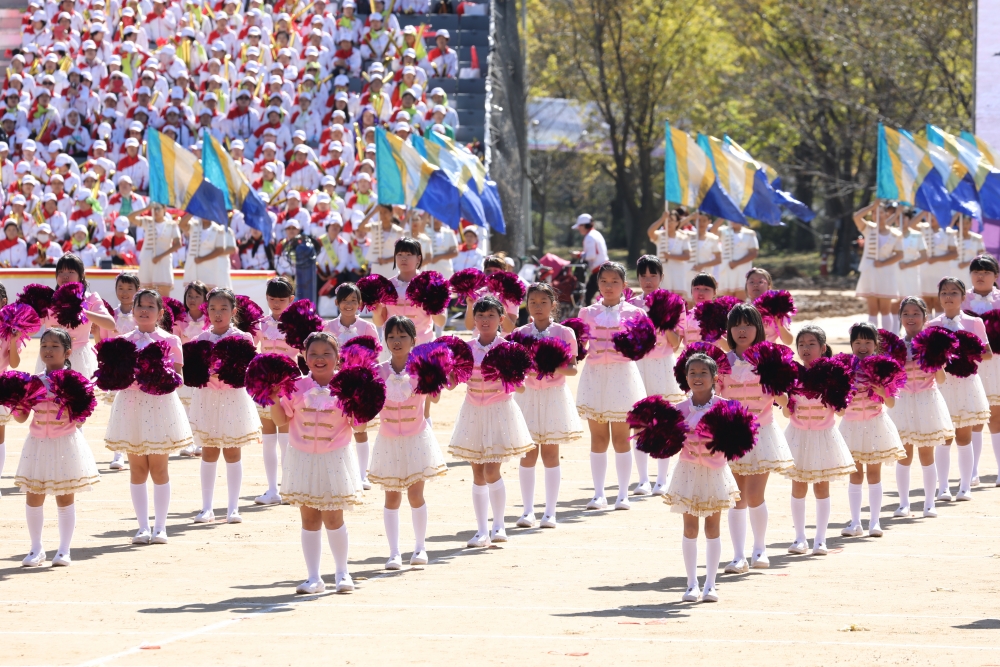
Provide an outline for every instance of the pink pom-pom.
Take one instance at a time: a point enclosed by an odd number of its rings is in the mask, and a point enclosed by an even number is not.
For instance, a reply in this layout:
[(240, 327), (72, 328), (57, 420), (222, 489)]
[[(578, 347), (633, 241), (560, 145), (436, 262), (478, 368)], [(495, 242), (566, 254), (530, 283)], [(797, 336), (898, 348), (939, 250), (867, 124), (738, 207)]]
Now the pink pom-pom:
[(154, 395), (166, 395), (176, 390), (183, 382), (181, 376), (174, 370), (170, 355), (171, 349), (168, 341), (154, 341), (141, 350), (138, 354), (135, 377), (140, 390), (147, 394)]
[(481, 369), (484, 380), (491, 382), (499, 381), (503, 386), (505, 391), (510, 393), (515, 389), (523, 385), (527, 373), (532, 365), (530, 352), (523, 345), (503, 341), (488, 351), (481, 364)]
[(475, 299), (477, 293), (486, 286), (486, 276), (480, 269), (474, 268), (467, 268), (454, 273), (449, 280), (450, 287), (457, 297), (466, 301)]
[(746, 407), (734, 400), (718, 401), (707, 410), (694, 431), (700, 437), (708, 439), (706, 446), (710, 451), (723, 454), (730, 461), (737, 460), (750, 452), (756, 444), (759, 427), (757, 419)]
[(40, 319), (44, 319), (50, 315), (52, 306), (52, 302), (54, 295), (54, 289), (45, 285), (37, 284), (29, 284), (24, 287), (17, 300), (18, 303), (23, 303), (31, 307), (36, 313)]
[(373, 347), (369, 346), (368, 341), (363, 339), (373, 339), (369, 336), (359, 336), (351, 339), (344, 344), (340, 351), (340, 368), (347, 368), (356, 366), (375, 367), (378, 363), (379, 352)]
[(819, 358), (809, 368), (799, 367), (799, 381), (794, 391), (812, 399), (820, 399), (824, 405), (838, 411), (845, 410), (849, 404), (854, 388), (852, 373), (841, 364), (826, 358)]
[(636, 361), (640, 360), (654, 349), (656, 342), (656, 334), (651, 320), (644, 314), (629, 319), (623, 322), (624, 330), (613, 334), (612, 339), (615, 350), (627, 358)]
[(878, 329), (879, 347), (880, 354), (888, 355), (897, 361), (901, 365), (905, 366), (907, 355), (907, 350), (906, 343), (896, 334), (884, 329)]
[(344, 343), (344, 347), (351, 345), (361, 345), (375, 352), (381, 352), (382, 347), (375, 337), (367, 335), (359, 335), (348, 340)]
[(39, 377), (20, 371), (8, 371), (0, 375), (0, 404), (12, 411), (17, 411), (26, 414), (33, 408), (35, 404), (44, 398), (47, 392), (45, 386)]
[(592, 337), (589, 325), (580, 318), (570, 318), (563, 321), (561, 324), (573, 330), (577, 341), (577, 360), (581, 361), (585, 359), (588, 353), (588, 344)]
[(772, 396), (785, 394), (794, 387), (798, 373), (798, 368), (794, 361), (793, 354), (789, 347), (764, 341), (750, 347), (744, 354), (744, 360), (751, 364), (755, 372), (760, 378), (760, 383), (764, 392)]
[(212, 350), (210, 367), (212, 373), (218, 375), (219, 379), (234, 388), (244, 388), (247, 367), (257, 354), (256, 348), (252, 342), (242, 338), (232, 337), (225, 337), (216, 342)]
[(934, 373), (949, 364), (958, 353), (959, 345), (958, 338), (951, 332), (946, 329), (934, 326), (926, 328), (913, 337), (911, 344), (914, 360), (920, 369), (927, 373)]
[(636, 449), (658, 459), (668, 458), (680, 452), (683, 447), (689, 427), (682, 413), (661, 396), (656, 395), (642, 399), (634, 404), (627, 416), (626, 422), (635, 432)]
[(436, 315), (444, 312), (448, 305), (450, 298), (449, 286), (441, 274), (435, 271), (427, 270), (420, 273), (411, 280), (407, 286), (405, 296), (412, 304), (431, 315)]
[(448, 385), (449, 379), (453, 371), (454, 361), (454, 356), (448, 346), (432, 342), (419, 345), (412, 350), (405, 369), (409, 375), (417, 378), (417, 386), (414, 391), (418, 394), (431, 395), (439, 394)]
[(371, 274), (358, 280), (356, 284), (361, 294), (363, 306), (371, 312), (380, 305), (389, 305), (396, 304), (398, 300), (398, 294), (394, 285), (389, 279), (377, 274)]
[(907, 378), (903, 366), (899, 364), (897, 360), (890, 356), (882, 354), (867, 356), (859, 362), (858, 385), (868, 386), (868, 397), (879, 402), (883, 402), (882, 398), (873, 391), (872, 387), (881, 387), (888, 396), (897, 397), (901, 389), (905, 386)]
[(366, 423), (375, 418), (384, 406), (386, 391), (384, 382), (370, 367), (354, 367), (337, 371), (329, 385), (331, 393), (338, 398), (343, 412), (357, 423)]
[(506, 335), (504, 339), (510, 342), (517, 343), (522, 345), (533, 353), (534, 348), (539, 339), (529, 334), (524, 329), (515, 329), (515, 330)]
[(1000, 352), (1000, 310), (992, 310), (975, 316), (981, 317), (985, 325), (988, 340), (991, 350)]
[(859, 359), (853, 354), (841, 352), (834, 355), (830, 358), (833, 362), (838, 363), (851, 373), (858, 367)]
[(302, 376), (296, 363), (283, 354), (267, 353), (256, 356), (247, 367), (245, 378), (245, 386), (252, 399), (260, 406), (267, 407), (273, 404), (271, 397), (273, 391), (277, 388), (280, 396), (288, 398), (295, 392), (295, 384)]
[(769, 290), (762, 294), (754, 300), (753, 305), (760, 313), (763, 318), (768, 318), (779, 321), (791, 318), (797, 311), (792, 296), (788, 291), (782, 290)]
[(54, 395), (54, 402), (61, 407), (57, 414), (57, 419), (62, 417), (64, 410), (68, 415), (70, 420), (77, 423), (83, 423), (91, 416), (97, 405), (92, 384), (81, 374), (73, 370), (65, 369), (54, 371), (48, 374), (50, 389)]
[(715, 345), (707, 342), (697, 341), (686, 346), (681, 354), (677, 357), (674, 369), (674, 375), (682, 391), (686, 392), (690, 390), (686, 377), (686, 367), (687, 359), (694, 354), (698, 353), (705, 354), (710, 357), (716, 362), (718, 375), (732, 374), (732, 367), (725, 352)]
[(453, 360), (452, 373), (455, 383), (459, 384), (467, 382), (473, 373), (474, 365), (474, 358), (471, 350), (468, 344), (460, 338), (453, 336), (443, 336), (438, 338), (433, 343), (447, 346), (453, 355)]
[(657, 289), (645, 296), (644, 303), (648, 310), (648, 315), (654, 326), (660, 332), (670, 331), (677, 327), (685, 311), (686, 305), (682, 296), (664, 289)]
[(74, 329), (88, 322), (87, 318), (83, 313), (83, 302), (85, 294), (85, 286), (81, 283), (65, 283), (54, 291), (51, 307), (56, 316), (56, 320), (59, 325), (68, 329)]
[(165, 331), (172, 332), (175, 325), (183, 325), (190, 319), (187, 310), (182, 302), (172, 297), (163, 297), (164, 309), (164, 313), (161, 320), (161, 326)]
[(210, 368), (212, 353), (214, 346), (211, 341), (203, 340), (192, 340), (182, 345), (184, 363), (182, 368), (184, 384), (191, 387), (199, 388), (207, 386), (210, 377)]
[(525, 289), (517, 275), (513, 273), (504, 271), (499, 271), (486, 277), (487, 288), (492, 292), (496, 294), (501, 301), (505, 304), (520, 304), (525, 295)]
[(98, 367), (94, 375), (97, 387), (105, 391), (117, 391), (127, 389), (135, 382), (135, 369), (138, 358), (138, 351), (136, 346), (133, 342), (123, 338), (107, 338), (97, 343), (95, 347)]
[(561, 339), (554, 337), (544, 337), (537, 340), (533, 348), (534, 366), (538, 373), (536, 379), (541, 380), (547, 377), (554, 377), (556, 371), (573, 360), (570, 345)]
[(18, 302), (13, 302), (0, 309), (0, 338), (7, 340), (12, 348), (20, 349), (32, 335), (38, 332), (41, 327), (41, 322), (36, 312), (31, 306)]
[(237, 306), (235, 315), (233, 319), (236, 327), (242, 331), (255, 337), (259, 331), (259, 326), (260, 322), (263, 317), (263, 310), (250, 297), (243, 295), (236, 295)]
[(729, 296), (721, 296), (711, 301), (702, 302), (695, 307), (695, 316), (699, 323), (702, 339), (707, 342), (714, 342), (725, 336), (728, 329), (728, 315), (731, 309), (742, 301), (735, 297)]
[(284, 334), (286, 343), (294, 349), (302, 350), (306, 338), (313, 332), (321, 331), (324, 325), (323, 319), (316, 314), (313, 303), (307, 299), (302, 299), (294, 302), (283, 311), (278, 320), (278, 330)]
[(969, 377), (977, 372), (979, 364), (982, 360), (982, 356), (986, 349), (977, 335), (973, 332), (961, 330), (953, 332), (958, 340), (958, 355), (944, 368), (948, 374), (958, 377)]

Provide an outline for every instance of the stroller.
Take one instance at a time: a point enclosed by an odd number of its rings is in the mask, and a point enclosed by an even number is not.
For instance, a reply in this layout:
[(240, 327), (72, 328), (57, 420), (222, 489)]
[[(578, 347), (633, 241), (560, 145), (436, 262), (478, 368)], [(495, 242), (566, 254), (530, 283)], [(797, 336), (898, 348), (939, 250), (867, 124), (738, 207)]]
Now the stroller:
[(577, 316), (583, 304), (585, 293), (585, 283), (580, 279), (580, 275), (584, 273), (586, 268), (586, 264), (576, 264), (549, 253), (538, 259), (538, 279), (547, 281), (551, 284), (558, 297), (558, 310), (552, 314), (555, 320), (560, 321)]

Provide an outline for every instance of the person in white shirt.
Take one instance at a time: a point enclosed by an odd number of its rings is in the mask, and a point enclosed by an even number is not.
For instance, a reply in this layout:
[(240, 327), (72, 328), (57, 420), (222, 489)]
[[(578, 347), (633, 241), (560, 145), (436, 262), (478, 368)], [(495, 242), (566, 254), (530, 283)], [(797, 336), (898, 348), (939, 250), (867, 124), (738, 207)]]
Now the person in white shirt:
[(722, 263), (719, 268), (719, 294), (736, 296), (742, 300), (746, 298), (745, 288), (746, 274), (752, 267), (752, 262), (758, 256), (759, 244), (756, 233), (749, 227), (733, 222), (721, 227), (722, 220), (718, 220), (713, 230), (718, 235), (720, 248), (722, 256)]
[(72, 235), (70, 240), (63, 245), (63, 249), (64, 253), (72, 253), (80, 258), (86, 268), (98, 268), (102, 253), (98, 246), (89, 241), (89, 234), (86, 225), (78, 223), (71, 230)]
[(584, 213), (579, 216), (572, 228), (577, 229), (583, 237), (583, 249), (578, 256), (588, 264), (588, 278), (585, 295), (585, 305), (590, 305), (592, 299), (598, 290), (597, 278), (599, 267), (608, 261), (607, 245), (602, 234), (596, 230), (591, 214)]
[(485, 255), (480, 249), (478, 243), (478, 237), (475, 227), (469, 226), (463, 232), (464, 243), (458, 247), (456, 256), (452, 261), (453, 270), (456, 272), (469, 268), (475, 268), (482, 270), (484, 265)]
[(454, 274), (453, 259), (458, 258), (458, 246), (456, 234), (452, 229), (437, 219), (432, 217), (432, 229), (428, 233), (432, 241), (433, 255), (430, 262), (424, 267), (428, 270), (438, 271), (446, 280)]
[(25, 268), (29, 266), (27, 242), (19, 236), (19, 225), (14, 219), (8, 219), (4, 226), (4, 231), (5, 237), (0, 243), (0, 267), (5, 268)]

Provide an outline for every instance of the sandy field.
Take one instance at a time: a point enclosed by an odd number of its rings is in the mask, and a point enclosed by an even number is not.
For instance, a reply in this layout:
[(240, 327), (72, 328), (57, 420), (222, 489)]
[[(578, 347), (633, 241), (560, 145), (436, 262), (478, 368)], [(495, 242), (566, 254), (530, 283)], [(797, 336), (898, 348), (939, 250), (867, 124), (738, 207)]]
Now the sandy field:
[[(939, 503), (939, 518), (891, 519), (898, 502), (892, 468), (884, 471), (883, 539), (839, 537), (848, 516), (847, 480), (833, 485), (828, 557), (791, 556), (784, 553), (793, 535), (789, 508), (790, 482), (773, 476), (768, 489), (770, 570), (719, 576), (717, 604), (680, 603), (686, 582), (680, 548), (681, 519), (656, 498), (635, 499), (632, 511), (585, 512), (591, 493), (587, 438), (563, 449), (559, 527), (555, 530), (514, 528), (521, 509), (516, 460), (504, 464), (509, 542), (485, 550), (464, 548), (474, 529), (469, 465), (449, 459), (449, 474), (427, 485), (430, 565), (389, 573), (381, 569), (388, 555), (382, 522), (382, 491), (367, 492), (364, 507), (347, 515), (355, 593), (301, 597), (293, 589), (306, 575), (299, 544), (299, 511), (289, 506), (256, 507), (251, 500), (266, 488), (260, 450), (244, 449), (243, 524), (193, 525), (200, 502), (198, 459), (171, 459), (172, 499), (168, 545), (132, 546), (129, 540), (137, 529), (128, 492), (129, 473), (110, 471), (103, 436), (109, 408), (103, 404), (83, 429), (103, 475), (93, 492), (79, 495), (72, 568), (22, 569), (19, 563), (29, 548), (22, 495), (12, 484), (27, 427), (14, 424), (7, 428), (7, 456), (0, 493), (0, 665), (386, 665), (507, 664), (511, 665), (720, 664), (1000, 665), (1000, 616), (992, 596), (1000, 590), (1000, 489), (995, 488), (997, 465), (987, 438), (973, 503)], [(464, 391), (459, 388), (433, 408), (434, 430), (445, 449)], [(47, 501), (44, 544), (51, 559), (58, 542), (55, 503)], [(406, 503), (401, 510), (401, 546), (406, 564), (413, 542)], [(220, 465), (215, 497), (217, 515), (225, 515), (225, 475)], [(324, 539), (323, 574), (332, 591), (334, 562)], [(831, 332), (843, 336), (852, 317), (823, 320)], [(913, 466), (914, 507), (922, 497), (920, 470)], [(544, 487), (540, 462), (535, 495), (540, 516)], [(32, 369), (38, 343), (32, 341), (21, 368)], [(811, 494), (806, 506), (809, 540), (816, 509)], [(728, 530), (723, 521), (723, 562), (731, 558)], [(610, 462), (607, 493), (614, 501), (614, 462)], [(957, 458), (952, 454), (952, 487), (957, 486)], [(699, 540), (699, 562), (704, 563), (704, 538)]]

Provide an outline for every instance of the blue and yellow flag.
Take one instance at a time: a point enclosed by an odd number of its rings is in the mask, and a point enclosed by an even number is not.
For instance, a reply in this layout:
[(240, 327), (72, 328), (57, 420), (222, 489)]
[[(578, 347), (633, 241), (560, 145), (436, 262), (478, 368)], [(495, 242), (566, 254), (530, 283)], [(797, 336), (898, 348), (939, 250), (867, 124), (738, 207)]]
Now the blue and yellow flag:
[(694, 210), (700, 207), (717, 179), (710, 160), (702, 148), (687, 132), (674, 128), (667, 121), (665, 136), (666, 140), (665, 153), (665, 198), (668, 202)]
[[(727, 154), (730, 170), (735, 169), (744, 176), (737, 181), (745, 188), (741, 198), (745, 203), (742, 210), (745, 216), (773, 225), (781, 225), (781, 213), (775, 200), (775, 193), (772, 187), (764, 165), (756, 160), (744, 149), (726, 134), (721, 145), (723, 151)], [(717, 143), (718, 139), (709, 138)]]
[(202, 166), (195, 155), (151, 127), (146, 133), (147, 160), (149, 165), (150, 197), (152, 201), (168, 207), (183, 210), (197, 217), (228, 225), (228, 219), (223, 192), (205, 178)]
[(376, 172), (380, 204), (399, 205), (421, 209), (453, 228), (458, 229), (461, 211), (459, 190), (440, 167), (433, 165), (412, 146), (396, 135), (386, 132), (384, 128), (376, 127)]
[(958, 139), (958, 143), (962, 150), (963, 160), (969, 169), (977, 188), (984, 217), (993, 220), (1000, 220), (1000, 164), (1000, 155), (994, 153), (989, 145), (982, 139), (968, 132), (963, 131)]
[[(877, 197), (881, 199), (894, 200), (906, 205), (915, 205), (917, 191), (932, 166), (924, 151), (909, 137), (903, 133), (879, 123), (877, 153)], [(947, 225), (949, 221), (939, 221), (942, 225)]]
[(957, 138), (932, 125), (927, 125), (925, 137), (916, 137), (917, 144), (926, 150), (949, 195), (952, 210), (972, 217), (978, 220), (982, 219), (982, 211), (974, 180), (964, 160)]
[(264, 203), (247, 182), (244, 174), (229, 154), (212, 134), (203, 129), (202, 150), (202, 162), (206, 178), (221, 189), (227, 210), (239, 210), (243, 214), (245, 222), (251, 227), (262, 232), (265, 242), (270, 242), (272, 234), (272, 223)]

